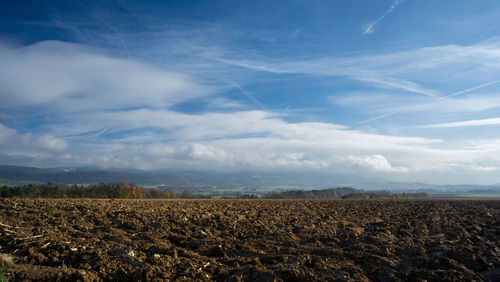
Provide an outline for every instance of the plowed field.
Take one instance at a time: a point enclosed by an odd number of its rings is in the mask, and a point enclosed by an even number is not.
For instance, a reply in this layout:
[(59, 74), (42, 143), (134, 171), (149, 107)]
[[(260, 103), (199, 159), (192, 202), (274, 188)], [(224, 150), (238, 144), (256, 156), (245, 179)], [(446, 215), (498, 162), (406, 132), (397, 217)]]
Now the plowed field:
[(9, 280), (174, 280), (215, 280), (228, 281), (249, 280), (270, 281), (351, 280), (360, 281), (427, 280), (432, 281), (483, 280), (500, 281), (500, 201), (351, 201), (265, 200), (70, 200), (48, 199), (0, 199), (0, 269)]

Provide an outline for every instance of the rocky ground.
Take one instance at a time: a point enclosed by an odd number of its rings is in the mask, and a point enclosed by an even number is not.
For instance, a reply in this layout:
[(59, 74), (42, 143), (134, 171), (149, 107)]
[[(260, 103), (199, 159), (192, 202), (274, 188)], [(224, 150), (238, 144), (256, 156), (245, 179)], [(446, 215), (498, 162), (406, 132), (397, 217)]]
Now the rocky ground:
[(80, 280), (84, 281), (105, 280), (205, 280), (238, 281), (242, 280), (277, 281), (333, 280), (378, 281), (408, 280), (413, 281), (500, 280), (500, 201), (447, 201), (443, 200), (415, 201), (352, 201), (266, 200), (122, 200), (0, 199), (0, 269), (9, 280)]

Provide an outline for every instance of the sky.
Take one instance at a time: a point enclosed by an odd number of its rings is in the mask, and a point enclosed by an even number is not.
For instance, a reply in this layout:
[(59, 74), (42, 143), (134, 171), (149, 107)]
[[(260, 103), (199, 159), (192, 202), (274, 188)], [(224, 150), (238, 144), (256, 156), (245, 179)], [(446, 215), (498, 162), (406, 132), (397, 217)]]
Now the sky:
[(182, 169), (230, 171), (285, 171), (333, 173), (352, 177), (367, 176), (396, 181), (444, 184), (500, 184), (500, 2), (493, 0), (467, 1), (463, 0), (241, 1), (34, 1), (4, 1), (0, 10), (0, 164), (45, 167), (78, 167), (131, 168), (147, 170)]

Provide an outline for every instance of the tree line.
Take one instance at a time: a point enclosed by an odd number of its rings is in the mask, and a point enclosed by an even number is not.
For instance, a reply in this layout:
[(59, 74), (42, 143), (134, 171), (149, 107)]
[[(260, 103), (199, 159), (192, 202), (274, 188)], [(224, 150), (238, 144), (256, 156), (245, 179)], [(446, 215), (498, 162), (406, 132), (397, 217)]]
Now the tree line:
[(264, 194), (263, 198), (276, 199), (403, 199), (424, 198), (428, 196), (427, 193), (393, 193), (390, 191), (385, 190), (369, 191), (360, 190), (349, 187), (340, 187), (338, 188), (333, 188), (318, 190), (293, 190), (278, 192), (277, 191)]
[(73, 184), (69, 185), (65, 184), (54, 185), (50, 183), (39, 185), (41, 184), (33, 184), (18, 186), (0, 186), (0, 197), (15, 197), (38, 198), (109, 198), (132, 199), (177, 198), (176, 193), (155, 189), (145, 188), (132, 184), (123, 182), (121, 183), (105, 183), (85, 185), (79, 185)]
[[(183, 198), (212, 198), (208, 195), (200, 195), (194, 194), (188, 191), (178, 194), (160, 189), (146, 188), (133, 184), (123, 182), (121, 183), (105, 183), (85, 185), (67, 184), (54, 185), (50, 183), (44, 184), (33, 184), (18, 186), (0, 186), (0, 197), (49, 198), (107, 198), (130, 199), (154, 199)], [(300, 190), (278, 191), (269, 192), (262, 195), (252, 195), (239, 193), (226, 198), (256, 199), (260, 198), (269, 199), (405, 199), (424, 198), (428, 196), (427, 193), (393, 193), (387, 190), (367, 191), (357, 189), (349, 187), (341, 187), (319, 190)]]

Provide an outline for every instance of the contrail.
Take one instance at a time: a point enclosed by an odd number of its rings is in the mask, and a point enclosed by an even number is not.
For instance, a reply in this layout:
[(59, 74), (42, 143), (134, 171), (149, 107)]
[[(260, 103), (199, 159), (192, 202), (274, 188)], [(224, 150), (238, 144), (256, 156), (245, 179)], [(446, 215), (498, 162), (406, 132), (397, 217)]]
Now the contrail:
[(500, 80), (496, 80), (488, 83), (483, 84), (470, 88), (453, 93), (445, 97), (452, 97), (466, 93), (477, 89), (485, 87), (499, 83), (500, 83)]
[(372, 34), (374, 31), (375, 26), (383, 20), (386, 16), (394, 11), (403, 1), (404, 0), (395, 0), (393, 3), (386, 12), (381, 15), (378, 19), (370, 23), (363, 33), (362, 35)]
[(283, 113), (283, 115), (286, 115), (290, 107), (289, 105), (288, 105)]
[(112, 30), (115, 36), (121, 44), (123, 49), (125, 50), (127, 54), (131, 54), (131, 53), (128, 47), (125, 43), (125, 42), (120, 35), (118, 29), (110, 23), (103, 19), (104, 18), (100, 19), (106, 26)]
[(109, 128), (105, 127), (107, 128), (105, 128), (93, 136), (96, 137), (97, 137), (105, 133)]
[(369, 119), (358, 122), (358, 124), (362, 124), (377, 120), (391, 115), (395, 114), (395, 112), (390, 112), (383, 114)]
[(241, 86), (234, 82), (230, 81), (229, 81), (233, 86), (239, 90), (246, 96), (251, 100), (261, 107), (261, 108), (266, 109), (267, 109), (267, 107), (255, 98), (249, 93), (241, 87)]
[(92, 41), (90, 37), (81, 30), (78, 26), (78, 24), (73, 24), (65, 22), (59, 17), (60, 16), (56, 14), (54, 15), (53, 15), (50, 21), (50, 24), (46, 24), (49, 26), (55, 26), (55, 27), (67, 29), (72, 31), (78, 36), (84, 39), (85, 41), (86, 42), (91, 43)]

